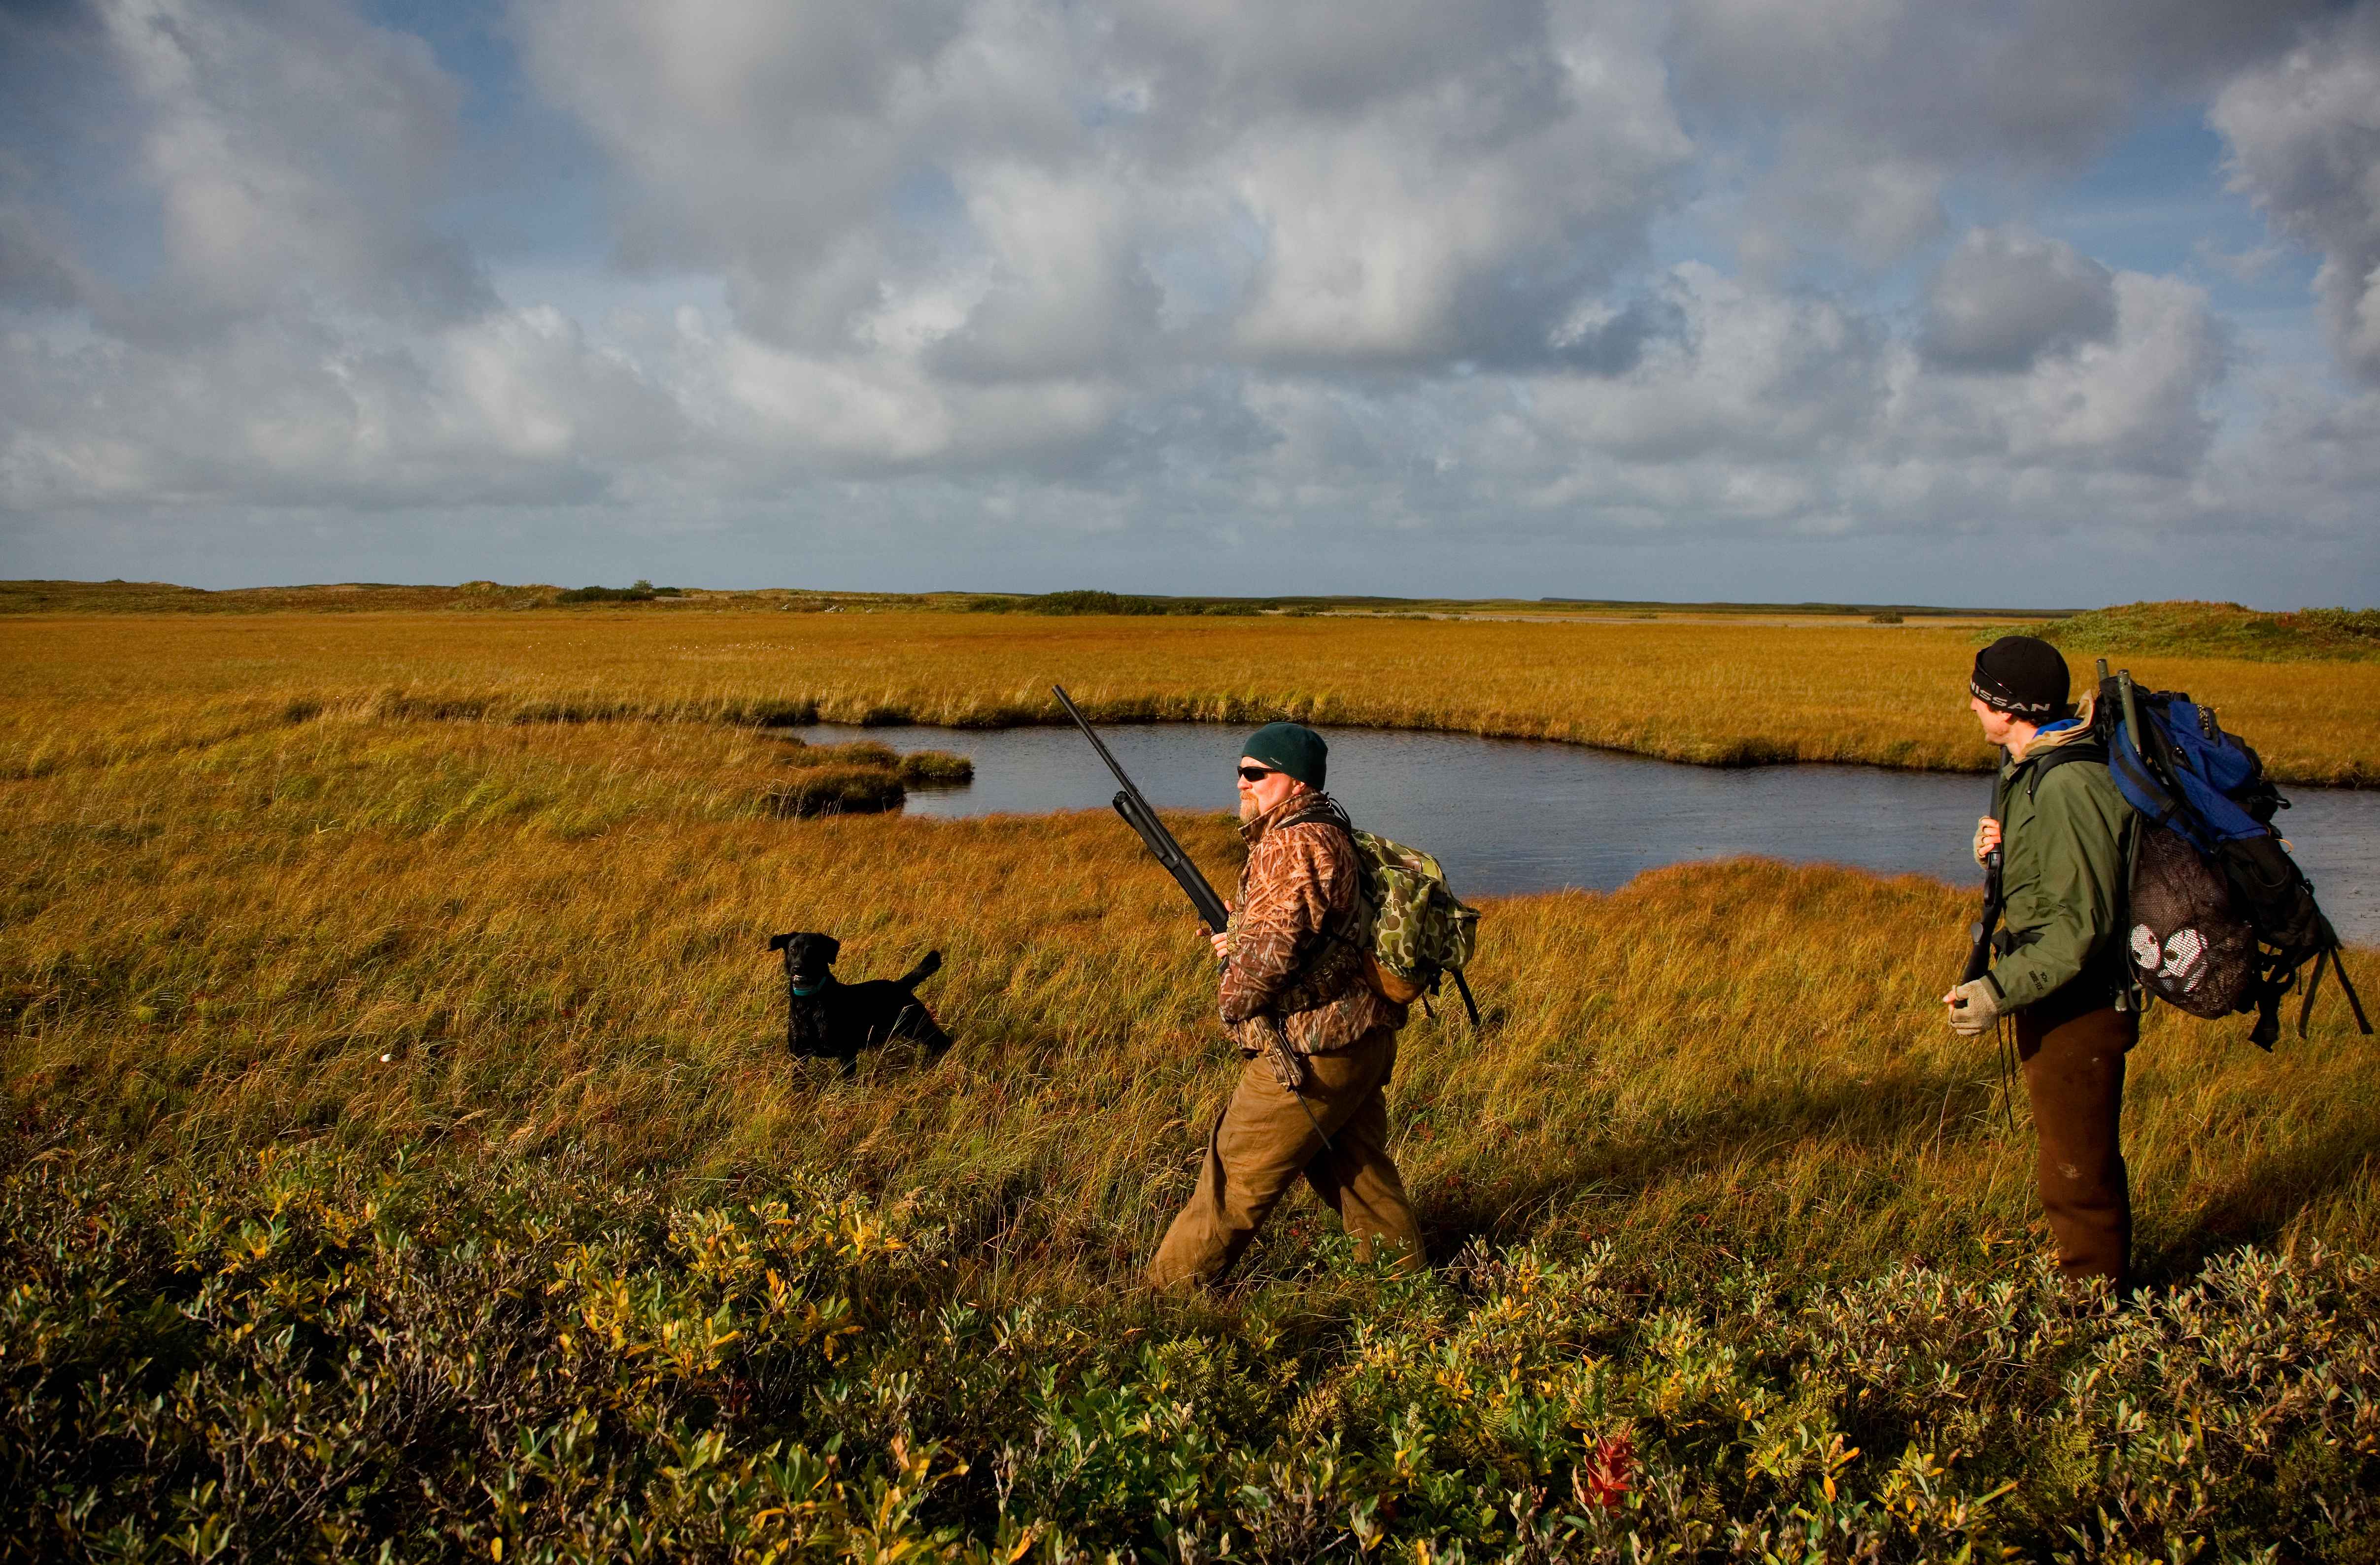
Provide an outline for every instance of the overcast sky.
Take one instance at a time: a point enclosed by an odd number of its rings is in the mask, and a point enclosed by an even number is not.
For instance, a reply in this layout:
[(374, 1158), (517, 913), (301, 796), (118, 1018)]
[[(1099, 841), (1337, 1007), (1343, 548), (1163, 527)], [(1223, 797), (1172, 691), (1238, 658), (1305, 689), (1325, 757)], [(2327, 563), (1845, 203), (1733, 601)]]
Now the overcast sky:
[(220, 586), (335, 579), (1246, 592), (1336, 591), (2078, 605), (2186, 595), (2278, 605), (2380, 602), (2380, 7), (2272, 0), (522, 0), (480, 6), (304, 0), (6, 0), (0, 4), (0, 576), (128, 576)]

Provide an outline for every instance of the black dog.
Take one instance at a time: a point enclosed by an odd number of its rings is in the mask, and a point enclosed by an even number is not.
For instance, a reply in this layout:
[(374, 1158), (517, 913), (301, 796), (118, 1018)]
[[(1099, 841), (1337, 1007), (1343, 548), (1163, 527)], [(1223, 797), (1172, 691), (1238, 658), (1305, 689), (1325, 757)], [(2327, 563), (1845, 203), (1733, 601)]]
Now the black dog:
[(858, 1050), (899, 1037), (921, 1043), (931, 1057), (939, 1058), (953, 1042), (913, 992), (917, 986), (940, 969), (941, 952), (932, 950), (907, 974), (897, 979), (843, 984), (830, 971), (839, 953), (839, 940), (820, 933), (791, 932), (771, 937), (770, 949), (782, 952), (789, 999), (787, 1050), (797, 1057), (837, 1060), (845, 1074), (853, 1074)]

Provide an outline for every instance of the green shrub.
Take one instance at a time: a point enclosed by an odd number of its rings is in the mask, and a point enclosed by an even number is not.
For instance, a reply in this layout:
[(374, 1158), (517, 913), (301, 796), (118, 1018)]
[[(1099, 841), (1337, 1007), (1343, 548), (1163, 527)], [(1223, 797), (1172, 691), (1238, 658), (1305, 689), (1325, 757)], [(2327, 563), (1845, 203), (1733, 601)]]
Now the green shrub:
[(1067, 590), (1020, 600), (986, 600), (971, 605), (990, 612), (1009, 612), (1012, 608), (1049, 615), (1111, 614), (1132, 616), (1185, 615), (1253, 616), (1264, 612), (1257, 601), (1135, 596), (1096, 590)]
[(2365, 1558), (2380, 1534), (2380, 1264), (2321, 1253), (2223, 1255), (2183, 1286), (2129, 1309), (2067, 1294), (2047, 1266), (1949, 1272), (1905, 1264), (1847, 1284), (1805, 1284), (1677, 1238), (1571, 1255), (1474, 1246), (1439, 1276), (1404, 1277), (1325, 1246), (1312, 1268), (1217, 1306), (1123, 1292), (1069, 1298), (1005, 1291), (962, 1238), (982, 1216), (924, 1197), (880, 1205), (823, 1176), (690, 1200), (574, 1164), (423, 1153), (371, 1169), (301, 1150), (213, 1172), (18, 1151), (0, 1187), (0, 1478), (17, 1500), (0, 1557), (628, 1559), (1629, 1559)]
[(2155, 655), (2233, 658), (2263, 661), (2363, 661), (2380, 657), (2380, 610), (2311, 609), (2268, 613), (2249, 610), (2235, 602), (2182, 601), (2142, 602), (2095, 611), (2030, 625), (1986, 627), (1974, 635), (1979, 645), (2010, 633), (2037, 635), (2073, 655)]
[(1152, 615), (1169, 613), (1167, 606), (1159, 601), (1144, 597), (1125, 596), (1100, 590), (1068, 590), (1045, 594), (1026, 601), (1032, 613), (1050, 615), (1116, 614), (1121, 615)]
[(558, 593), (552, 601), (561, 604), (645, 602), (662, 599), (674, 599), (686, 597), (684, 589), (674, 587), (655, 587), (650, 581), (640, 578), (628, 588), (616, 588), (592, 585)]

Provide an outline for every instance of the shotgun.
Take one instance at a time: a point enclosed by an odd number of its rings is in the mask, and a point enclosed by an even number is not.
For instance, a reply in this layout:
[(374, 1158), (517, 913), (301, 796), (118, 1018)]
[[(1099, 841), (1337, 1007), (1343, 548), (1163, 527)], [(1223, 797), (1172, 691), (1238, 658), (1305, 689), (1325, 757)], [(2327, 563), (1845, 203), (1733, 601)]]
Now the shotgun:
[(1069, 717), (1075, 722), (1122, 786), (1111, 801), (1114, 809), (1138, 834), (1150, 852), (1179, 885), (1210, 931), (1220, 934), (1227, 928), (1229, 916), (1224, 904), (1082, 715), (1062, 686), (1052, 685), (1053, 693)]
[[(1985, 856), (1985, 888), (1981, 919), (1975, 926), (1973, 944), (1960, 980), (1961, 986), (1983, 977), (1990, 971), (1995, 930), (2005, 911), (2002, 847), (1996, 846)], [(2010, 1061), (2013, 1047), (2003, 1028), (1995, 1027), (2003, 1092), (2003, 1108), (2011, 1132), (2014, 1128), (2013, 1110), (2013, 1086), (2016, 1071)]]

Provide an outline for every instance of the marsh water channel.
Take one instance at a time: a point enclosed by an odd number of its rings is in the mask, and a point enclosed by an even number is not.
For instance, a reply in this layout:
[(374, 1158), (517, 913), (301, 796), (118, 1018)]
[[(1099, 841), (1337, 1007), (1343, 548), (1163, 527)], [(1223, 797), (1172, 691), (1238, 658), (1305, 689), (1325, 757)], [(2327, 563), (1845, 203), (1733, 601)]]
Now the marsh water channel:
[[(1840, 863), (1887, 874), (1919, 872), (1960, 885), (1981, 883), (1967, 849), (1975, 819), (1988, 805), (1988, 777), (1813, 764), (1728, 769), (1696, 767), (1557, 743), (1329, 727), (1330, 789), (1360, 825), (1437, 854), (1459, 894), (1477, 898), (1573, 888), (1612, 890), (1643, 870), (1676, 862), (1742, 855)], [(823, 725), (794, 731), (813, 744), (872, 740), (900, 750), (938, 749), (968, 756), (976, 769), (972, 784), (908, 792), (906, 814), (942, 818), (1107, 808), (1115, 785), (1091, 748), (1073, 727), (964, 730), (919, 726), (864, 729)], [(2293, 807), (2278, 819), (2343, 939), (2356, 944), (2380, 944), (2380, 792), (2291, 787)], [(1147, 796), (1160, 809), (1233, 811), (1237, 727), (1177, 722), (1102, 726), (1099, 733)]]

